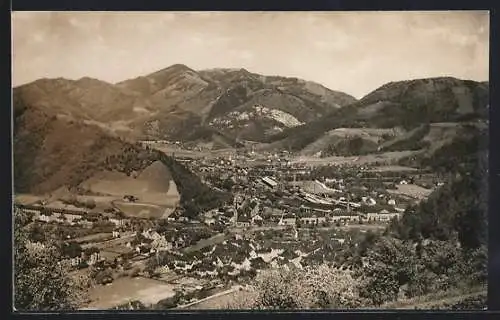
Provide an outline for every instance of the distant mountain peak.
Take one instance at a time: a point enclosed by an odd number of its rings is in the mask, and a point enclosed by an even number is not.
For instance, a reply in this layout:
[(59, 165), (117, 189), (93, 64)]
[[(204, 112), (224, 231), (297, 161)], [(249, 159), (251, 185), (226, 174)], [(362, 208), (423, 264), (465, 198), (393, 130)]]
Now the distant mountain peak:
[[(194, 141), (208, 132), (223, 134), (232, 137), (238, 136), (253, 141), (260, 141), (276, 131), (320, 118), (339, 108), (352, 104), (356, 99), (344, 93), (333, 91), (317, 83), (300, 79), (275, 76), (271, 77), (252, 72), (244, 68), (216, 68), (196, 71), (184, 64), (177, 63), (154, 72), (112, 84), (89, 77), (84, 77), (77, 80), (42, 80), (34, 86), (17, 91), (18, 100), (29, 106), (41, 106), (45, 111), (71, 116), (76, 119), (82, 119), (100, 126), (109, 126), (109, 130), (123, 136), (155, 138)], [(251, 113), (254, 105), (262, 106), (268, 111), (265, 115)], [(213, 121), (219, 125), (205, 129)], [(249, 119), (239, 119), (236, 115), (243, 117), (249, 115)]]
[(111, 85), (111, 86), (113, 85), (109, 83), (95, 78), (89, 77), (83, 77), (75, 81), (76, 84), (90, 85), (94, 84), (95, 85)]
[(206, 69), (198, 70), (201, 72), (241, 72), (250, 73), (249, 71), (244, 68), (210, 68)]
[(174, 73), (187, 72), (191, 72), (195, 73), (196, 71), (183, 64), (174, 64), (172, 65), (152, 73), (152, 74), (149, 75), (152, 76), (158, 75), (164, 73)]
[(73, 81), (62, 77), (58, 77), (56, 78), (41, 78), (29, 83), (24, 84), (18, 87), (23, 87), (33, 85), (41, 84), (54, 83), (60, 83), (69, 82)]
[(94, 78), (86, 76), (83, 77), (77, 80), (78, 82), (93, 81), (97, 81), (102, 82), (101, 80)]
[(84, 76), (86, 77), (83, 77), (77, 80), (78, 81), (102, 81), (95, 78)]

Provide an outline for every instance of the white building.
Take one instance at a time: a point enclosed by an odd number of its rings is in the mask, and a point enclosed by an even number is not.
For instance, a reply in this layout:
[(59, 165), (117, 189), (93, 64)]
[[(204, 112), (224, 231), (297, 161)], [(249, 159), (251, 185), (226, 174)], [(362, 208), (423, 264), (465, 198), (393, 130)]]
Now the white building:
[(272, 188), (276, 188), (278, 186), (278, 182), (277, 182), (271, 178), (269, 177), (264, 177), (263, 179), (262, 177), (262, 181), (267, 185)]
[(368, 213), (367, 216), (367, 220), (370, 221), (390, 222), (393, 218), (399, 219), (400, 214), (398, 213), (391, 213), (386, 210), (383, 210), (379, 213)]
[(109, 218), (109, 221), (114, 224), (116, 225), (114, 226), (120, 227), (125, 225), (125, 223), (124, 219)]
[(256, 214), (258, 215), (253, 216), (251, 221), (253, 225), (254, 224), (260, 222), (264, 221), (263, 220), (263, 219), (260, 215)]
[(370, 206), (373, 206), (377, 204), (376, 200), (370, 197), (362, 197), (362, 201), (366, 204)]
[(311, 217), (304, 217), (300, 218), (301, 223), (308, 225), (317, 225), (326, 222), (326, 217), (319, 217), (313, 216)]
[(355, 215), (335, 215), (331, 217), (331, 220), (334, 222), (358, 222), (360, 218), (359, 216)]
[(81, 264), (83, 260), (81, 257), (73, 257), (75, 258), (71, 258), (70, 261), (71, 266), (75, 267)]
[(101, 258), (99, 252), (94, 252), (96, 253), (92, 253), (87, 263), (89, 264), (87, 265), (93, 265), (99, 261), (100, 261)]

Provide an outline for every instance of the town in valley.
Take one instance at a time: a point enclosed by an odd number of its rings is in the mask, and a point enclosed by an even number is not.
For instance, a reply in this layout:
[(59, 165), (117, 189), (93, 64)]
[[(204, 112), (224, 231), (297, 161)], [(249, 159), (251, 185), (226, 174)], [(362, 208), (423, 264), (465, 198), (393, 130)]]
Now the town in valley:
[(226, 309), (279, 310), (329, 309), (484, 309), (487, 304), (489, 73), (489, 12), (266, 12), (153, 12), (147, 13), (69, 12), (13, 12), (13, 86), (12, 94), (13, 136), (13, 291), (15, 311), (106, 310), (179, 310)]

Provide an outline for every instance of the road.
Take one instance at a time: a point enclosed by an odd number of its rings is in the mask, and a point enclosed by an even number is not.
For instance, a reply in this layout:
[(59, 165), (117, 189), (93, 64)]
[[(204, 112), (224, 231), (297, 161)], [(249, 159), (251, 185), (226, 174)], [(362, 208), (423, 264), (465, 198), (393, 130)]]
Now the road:
[(229, 289), (208, 297), (191, 303), (179, 306), (175, 309), (185, 309), (196, 305), (213, 299), (230, 294), (239, 291), (242, 286), (238, 285), (235, 286)]
[(263, 226), (259, 227), (243, 228), (233, 228), (229, 230), (233, 233), (241, 233), (242, 231), (245, 233), (250, 233), (259, 231), (274, 230), (283, 230), (287, 228), (287, 226), (284, 226), (275, 225), (271, 226)]
[(98, 247), (102, 250), (104, 250), (117, 244), (128, 240), (132, 240), (135, 236), (135, 232), (128, 232), (130, 233), (123, 234), (120, 238), (116, 238), (102, 242), (96, 243), (89, 243), (82, 245), (82, 249), (83, 248), (94, 246)]

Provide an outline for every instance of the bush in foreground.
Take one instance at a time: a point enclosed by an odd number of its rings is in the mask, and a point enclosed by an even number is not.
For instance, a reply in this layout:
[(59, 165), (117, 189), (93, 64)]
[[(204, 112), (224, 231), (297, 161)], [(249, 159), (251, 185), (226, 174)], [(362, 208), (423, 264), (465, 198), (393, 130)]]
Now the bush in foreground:
[(61, 258), (60, 251), (53, 245), (49, 243), (42, 244), (29, 241), (25, 226), (25, 216), (19, 211), (15, 211), (14, 216), (14, 305), (18, 311), (42, 311), (75, 310), (85, 297), (85, 288), (87, 284), (87, 279), (82, 278), (80, 282), (76, 281), (68, 276), (70, 266), (60, 262)]
[(229, 304), (227, 308), (252, 309), (337, 309), (354, 308), (363, 305), (358, 293), (356, 282), (350, 270), (343, 270), (325, 264), (315, 267), (307, 267), (303, 269), (291, 268), (284, 268), (264, 271), (258, 275), (244, 298), (240, 297)]

